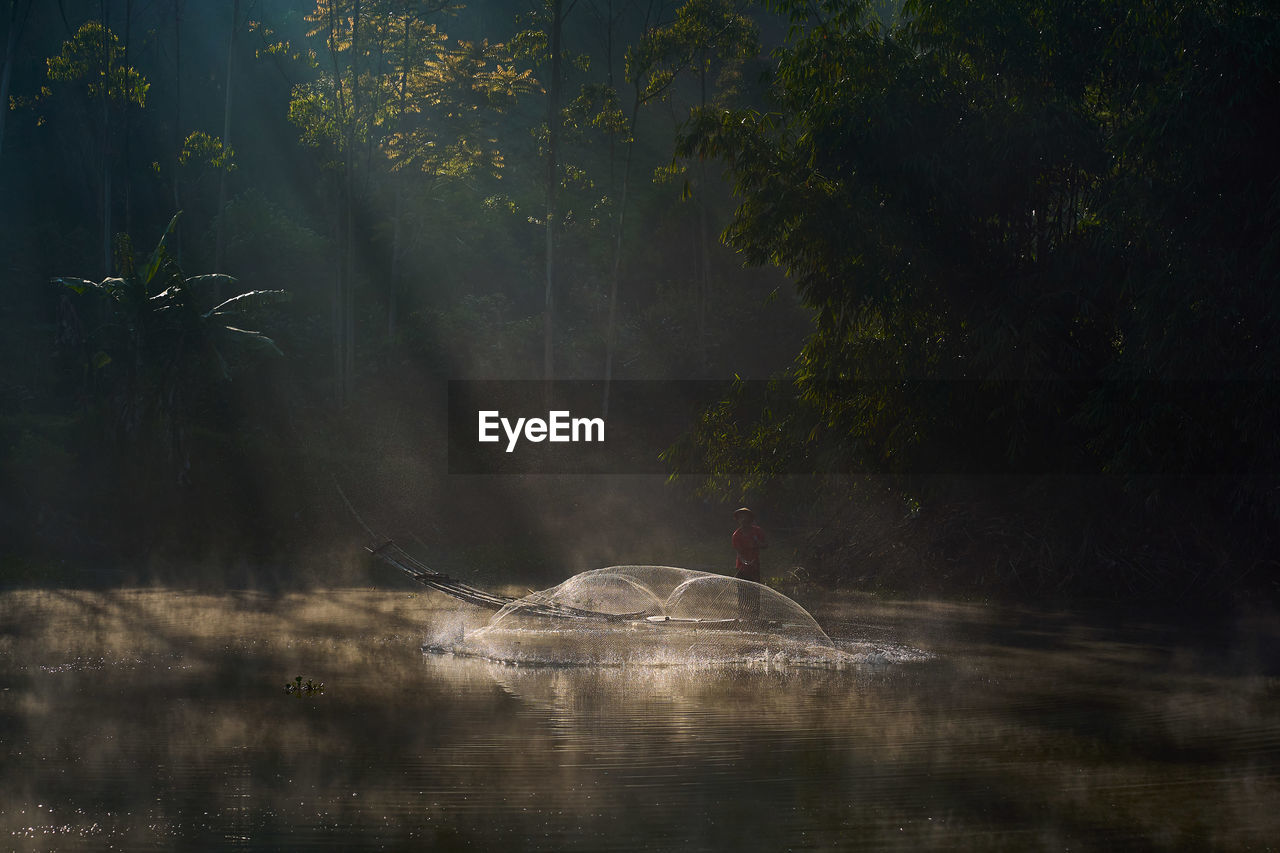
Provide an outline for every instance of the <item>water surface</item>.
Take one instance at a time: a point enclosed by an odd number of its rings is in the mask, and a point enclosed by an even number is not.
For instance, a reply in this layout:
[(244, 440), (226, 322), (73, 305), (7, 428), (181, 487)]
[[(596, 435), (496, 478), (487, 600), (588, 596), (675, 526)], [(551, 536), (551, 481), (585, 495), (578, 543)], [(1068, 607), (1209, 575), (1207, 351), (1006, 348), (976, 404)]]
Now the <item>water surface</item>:
[[(814, 612), (839, 645), (927, 650), (930, 660), (828, 670), (777, 666), (510, 667), (482, 659), (422, 653), (423, 640), (476, 627), (487, 614), (459, 609), (435, 594), (353, 589), (279, 596), (131, 590), (0, 592), (0, 849), (165, 849), (776, 850), (882, 849), (1091, 850), (1268, 849), (1280, 833), (1280, 680), (1265, 675), (1267, 660), (1200, 651), (1163, 625), (1110, 629), (1067, 616), (954, 605), (830, 601)], [(294, 696), (283, 689), (297, 675), (325, 683), (323, 694)]]

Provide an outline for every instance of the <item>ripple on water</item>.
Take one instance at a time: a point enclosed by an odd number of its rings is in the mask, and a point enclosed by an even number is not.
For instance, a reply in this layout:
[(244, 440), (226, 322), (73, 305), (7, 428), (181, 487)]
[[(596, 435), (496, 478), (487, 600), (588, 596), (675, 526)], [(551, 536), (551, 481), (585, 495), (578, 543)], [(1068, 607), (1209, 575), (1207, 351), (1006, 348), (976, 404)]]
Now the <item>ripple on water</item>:
[(625, 625), (520, 627), (489, 625), (461, 635), (429, 636), (423, 645), (424, 651), (480, 658), (513, 665), (536, 666), (711, 666), (788, 667), (838, 669), (924, 662), (934, 657), (931, 653), (901, 644), (840, 639), (823, 644), (798, 641), (782, 634), (722, 627), (708, 628), (687, 625), (631, 623)]

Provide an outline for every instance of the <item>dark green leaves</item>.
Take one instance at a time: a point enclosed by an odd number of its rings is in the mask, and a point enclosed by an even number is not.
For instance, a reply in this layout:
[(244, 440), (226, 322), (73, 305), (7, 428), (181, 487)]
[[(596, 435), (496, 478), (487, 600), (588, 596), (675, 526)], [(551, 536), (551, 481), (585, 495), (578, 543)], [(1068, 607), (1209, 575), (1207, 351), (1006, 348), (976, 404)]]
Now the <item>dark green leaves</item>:
[[(1252, 441), (1235, 443), (1231, 436), (1275, 434), (1278, 413), (1262, 392), (1208, 394), (1171, 409), (1158, 383), (1128, 394), (1125, 383), (1274, 378), (1280, 370), (1280, 224), (1277, 104), (1280, 100), (1280, 17), (1264, 3), (1246, 3), (1229, 11), (1210, 3), (1164, 4), (951, 2), (909, 3), (891, 28), (866, 3), (776, 3), (793, 21), (792, 35), (775, 56), (766, 111), (705, 110), (690, 124), (679, 154), (723, 159), (740, 202), (724, 238), (751, 261), (783, 267), (815, 314), (815, 329), (794, 368), (795, 394), (821, 428), (811, 434), (875, 465), (891, 457), (911, 468), (965, 458), (979, 470), (1149, 471), (1176, 474), (1211, 468), (1276, 472), (1277, 454)], [(710, 454), (726, 433), (710, 428), (702, 442)], [(1280, 513), (1280, 503), (1263, 489), (1254, 494)]]
[(53, 283), (83, 297), (96, 297), (104, 301), (103, 324), (88, 332), (85, 351), (96, 391), (113, 417), (112, 433), (130, 443), (150, 440), (179, 441), (181, 430), (175, 427), (190, 417), (185, 400), (205, 394), (214, 384), (231, 379), (235, 352), (268, 350), (278, 355), (283, 354), (272, 338), (227, 322), (288, 301), (290, 295), (284, 290), (256, 290), (242, 293), (205, 309), (212, 300), (211, 290), (236, 283), (233, 277), (217, 274), (186, 277), (166, 248), (166, 240), (178, 222), (175, 215), (153, 250), (141, 264), (136, 263), (131, 253), (120, 256), (124, 275), (97, 282), (71, 277), (54, 278)]

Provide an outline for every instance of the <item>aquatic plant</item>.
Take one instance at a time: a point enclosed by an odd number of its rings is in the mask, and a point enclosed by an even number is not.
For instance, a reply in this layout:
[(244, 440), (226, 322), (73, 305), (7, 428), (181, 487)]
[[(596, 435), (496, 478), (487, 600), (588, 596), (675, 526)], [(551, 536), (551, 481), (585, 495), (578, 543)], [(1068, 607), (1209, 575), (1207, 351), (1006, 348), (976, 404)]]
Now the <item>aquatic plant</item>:
[(286, 683), (285, 688), (285, 692), (295, 695), (308, 695), (322, 693), (324, 686), (323, 682), (314, 682), (310, 678), (303, 682), (303, 676), (297, 675), (292, 683)]

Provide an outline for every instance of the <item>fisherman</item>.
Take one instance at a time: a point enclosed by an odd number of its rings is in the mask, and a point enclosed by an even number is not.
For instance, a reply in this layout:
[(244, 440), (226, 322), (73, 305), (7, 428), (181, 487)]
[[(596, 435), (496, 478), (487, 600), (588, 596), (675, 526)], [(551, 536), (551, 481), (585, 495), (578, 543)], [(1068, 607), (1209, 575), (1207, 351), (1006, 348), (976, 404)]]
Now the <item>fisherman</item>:
[[(760, 551), (769, 546), (765, 532), (755, 521), (755, 513), (745, 506), (734, 511), (734, 517), (738, 524), (732, 535), (732, 546), (736, 554), (736, 578), (759, 583), (762, 579), (760, 564)], [(743, 620), (759, 619), (760, 588), (748, 583), (738, 585), (739, 618)]]

